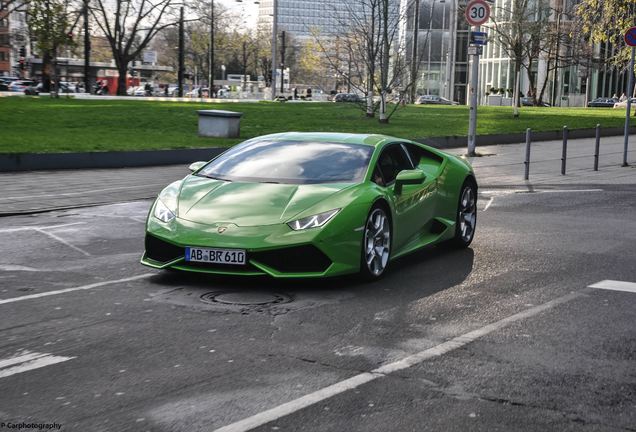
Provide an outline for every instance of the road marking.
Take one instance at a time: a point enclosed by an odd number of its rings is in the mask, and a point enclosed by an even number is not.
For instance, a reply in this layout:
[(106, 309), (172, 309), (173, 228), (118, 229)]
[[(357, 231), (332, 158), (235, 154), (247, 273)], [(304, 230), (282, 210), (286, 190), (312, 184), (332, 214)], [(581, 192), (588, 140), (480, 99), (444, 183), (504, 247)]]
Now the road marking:
[(101, 282), (70, 288), (52, 291), (6, 299), (0, 299), (0, 305), (10, 303), (55, 295), (82, 290), (88, 290), (94, 288), (121, 283), (144, 279), (154, 275), (152, 272), (140, 275), (121, 279)]
[(455, 338), (431, 348), (380, 367), (369, 372), (365, 372), (273, 408), (215, 430), (214, 432), (245, 432), (279, 419), (305, 408), (332, 397), (387, 375), (416, 365), (432, 358), (437, 357), (469, 344), (477, 339), (517, 321), (529, 318), (556, 306), (586, 295), (589, 291), (585, 289), (558, 298), (523, 311)]
[(78, 247), (73, 245), (60, 237), (54, 234), (48, 232), (41, 229), (37, 229), (34, 231), (44, 234), (49, 237), (85, 255), (86, 256), (91, 256), (91, 254), (84, 250)]
[(56, 225), (42, 226), (24, 226), (4, 229), (0, 230), (0, 233), (8, 233), (24, 231), (33, 230), (42, 230), (59, 228), (78, 225), (83, 225), (87, 222), (76, 222), (74, 223), (60, 224)]
[(630, 282), (610, 280), (604, 280), (588, 286), (590, 288), (603, 289), (607, 290), (629, 292), (636, 293), (636, 283)]
[(23, 351), (16, 356), (8, 359), (0, 360), (0, 378), (6, 377), (31, 370), (40, 368), (54, 364), (64, 362), (76, 358), (76, 357), (57, 356), (47, 353), (42, 353)]
[(492, 205), (494, 198), (495, 197), (490, 197), (489, 201), (488, 201), (483, 210), (484, 212), (488, 210), (488, 208)]
[(27, 196), (27, 195), (8, 197), (0, 197), (0, 200), (22, 199), (41, 198), (46, 198), (62, 196), (73, 196), (87, 194), (92, 194), (101, 192), (121, 190), (134, 189), (140, 189), (149, 187), (160, 186), (165, 185), (165, 183), (156, 183), (152, 184), (146, 184), (134, 186), (126, 186), (116, 187), (97, 189), (93, 189), (84, 191), (76, 192), (63, 193), (51, 194), (42, 194)]

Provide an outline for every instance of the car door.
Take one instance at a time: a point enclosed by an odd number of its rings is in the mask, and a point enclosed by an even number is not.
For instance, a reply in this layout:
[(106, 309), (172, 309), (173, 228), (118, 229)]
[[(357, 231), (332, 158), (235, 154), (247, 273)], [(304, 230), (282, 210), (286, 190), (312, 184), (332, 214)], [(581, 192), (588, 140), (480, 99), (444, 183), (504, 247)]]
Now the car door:
[(394, 189), (396, 176), (400, 171), (414, 169), (414, 166), (404, 146), (399, 143), (388, 145), (383, 151), (378, 159), (376, 169), (381, 173), (383, 186), (386, 188), (387, 198), (392, 201), (395, 212), (393, 224), (394, 229), (393, 236), (393, 249), (397, 251), (418, 237), (431, 217), (425, 203), (426, 193), (426, 187), (431, 183), (427, 178), (423, 184), (403, 185), (401, 193), (397, 194)]

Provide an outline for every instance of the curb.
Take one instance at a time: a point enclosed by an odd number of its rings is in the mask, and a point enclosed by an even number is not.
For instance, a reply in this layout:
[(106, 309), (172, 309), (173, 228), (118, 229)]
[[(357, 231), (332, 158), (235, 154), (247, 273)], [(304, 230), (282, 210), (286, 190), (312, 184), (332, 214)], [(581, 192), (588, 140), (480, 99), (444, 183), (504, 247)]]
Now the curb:
[[(127, 151), (72, 153), (0, 153), (0, 172), (11, 172), (41, 170), (85, 169), (141, 167), (182, 164), (187, 164), (199, 160), (210, 160), (228, 148), (206, 148), (165, 150)], [(467, 146), (467, 136), (450, 136), (414, 139), (414, 141), (429, 145), (436, 148), (443, 149), (461, 148)], [(477, 146), (507, 144), (517, 144), (525, 142), (525, 133), (516, 133), (485, 135), (477, 136)], [(562, 140), (562, 130), (556, 131), (533, 132), (532, 137), (533, 142), (558, 140)], [(569, 139), (590, 138), (595, 138), (595, 129), (575, 129), (569, 131)], [(601, 136), (621, 136), (624, 132), (624, 128), (606, 128), (601, 130)], [(629, 134), (636, 134), (636, 127), (632, 127)]]
[(182, 164), (188, 164), (198, 160), (209, 160), (226, 150), (226, 148), (199, 148), (195, 149), (161, 150), (155, 151), (126, 151), (75, 153), (36, 153), (14, 154), (0, 154), (0, 172), (7, 172), (41, 170), (81, 169), (140, 167)]
[[(525, 132), (515, 133), (484, 135), (477, 135), (476, 140), (477, 146), (525, 143)], [(467, 136), (449, 136), (447, 137), (436, 137), (415, 139), (414, 141), (422, 143), (440, 149), (462, 148), (467, 146)], [(562, 130), (549, 131), (532, 132), (532, 142), (545, 141), (555, 141), (562, 140)], [(568, 131), (568, 135), (569, 139), (591, 138), (595, 138), (596, 131), (595, 127), (590, 129), (573, 129)], [(621, 136), (625, 133), (623, 127), (601, 129), (600, 134), (601, 137), (614, 136)], [(636, 127), (630, 127), (629, 134), (636, 134)]]

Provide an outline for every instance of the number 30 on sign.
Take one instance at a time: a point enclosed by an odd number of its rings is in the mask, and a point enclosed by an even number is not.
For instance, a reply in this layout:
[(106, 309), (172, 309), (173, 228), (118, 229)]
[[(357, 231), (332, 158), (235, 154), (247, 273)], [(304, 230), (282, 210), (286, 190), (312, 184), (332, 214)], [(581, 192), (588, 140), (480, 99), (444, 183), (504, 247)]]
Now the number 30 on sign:
[(465, 14), (468, 23), (474, 26), (478, 26), (487, 22), (490, 16), (490, 5), (484, 0), (473, 0), (468, 3)]

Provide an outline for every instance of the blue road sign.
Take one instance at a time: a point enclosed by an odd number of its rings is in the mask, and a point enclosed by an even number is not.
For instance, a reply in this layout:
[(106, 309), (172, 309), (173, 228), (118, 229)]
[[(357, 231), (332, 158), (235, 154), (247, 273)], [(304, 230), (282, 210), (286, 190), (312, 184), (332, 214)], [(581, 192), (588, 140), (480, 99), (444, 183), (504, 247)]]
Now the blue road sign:
[(636, 45), (636, 27), (632, 27), (625, 33), (624, 38), (624, 39), (628, 46), (635, 47)]
[(483, 32), (477, 32), (471, 31), (470, 36), (470, 44), (473, 45), (486, 45), (487, 43), (487, 37), (488, 37), (487, 33)]

